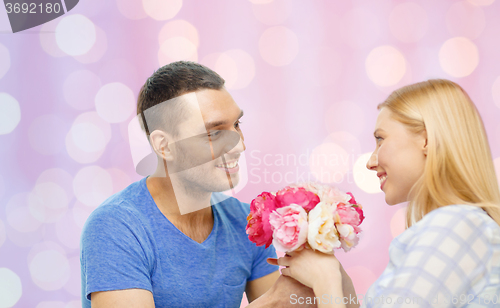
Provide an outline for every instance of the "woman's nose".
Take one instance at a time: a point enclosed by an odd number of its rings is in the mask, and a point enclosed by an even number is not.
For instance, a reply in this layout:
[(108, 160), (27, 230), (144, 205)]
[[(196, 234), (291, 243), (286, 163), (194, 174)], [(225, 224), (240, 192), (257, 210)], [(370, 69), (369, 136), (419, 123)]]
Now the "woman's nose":
[(377, 167), (378, 163), (378, 158), (376, 152), (374, 151), (370, 157), (366, 165), (367, 169), (372, 170), (373, 170)]

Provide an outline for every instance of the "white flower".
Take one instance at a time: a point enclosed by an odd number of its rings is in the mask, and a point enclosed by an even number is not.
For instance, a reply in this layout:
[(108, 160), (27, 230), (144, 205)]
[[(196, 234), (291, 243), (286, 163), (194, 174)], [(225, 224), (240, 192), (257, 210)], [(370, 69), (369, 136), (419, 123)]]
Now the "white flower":
[(311, 247), (324, 253), (331, 253), (334, 248), (339, 248), (341, 244), (339, 237), (333, 218), (334, 209), (332, 205), (324, 202), (319, 202), (316, 207), (309, 212), (309, 217), (308, 242)]

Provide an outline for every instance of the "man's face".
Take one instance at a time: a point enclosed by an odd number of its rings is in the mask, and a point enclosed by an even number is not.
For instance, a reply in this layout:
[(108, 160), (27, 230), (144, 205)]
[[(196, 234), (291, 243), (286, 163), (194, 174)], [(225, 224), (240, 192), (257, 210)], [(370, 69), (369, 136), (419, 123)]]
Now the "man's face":
[(208, 89), (195, 92), (196, 99), (188, 99), (182, 111), (187, 113), (186, 120), (178, 125), (178, 135), (172, 145), (174, 159), (167, 163), (168, 172), (187, 191), (196, 191), (215, 192), (229, 190), (239, 183), (239, 172), (238, 160), (241, 154), (245, 149), (243, 135), (239, 126), (239, 120), (243, 113), (231, 96), (225, 89), (219, 90)]

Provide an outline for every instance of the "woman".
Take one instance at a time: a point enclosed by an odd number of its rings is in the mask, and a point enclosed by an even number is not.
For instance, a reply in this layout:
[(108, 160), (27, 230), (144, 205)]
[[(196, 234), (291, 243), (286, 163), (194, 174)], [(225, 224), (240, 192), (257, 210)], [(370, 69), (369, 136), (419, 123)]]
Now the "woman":
[[(387, 204), (391, 205), (408, 201), (407, 216), (407, 230), (393, 240), (389, 249), (390, 261), (382, 275), (369, 289), (363, 300), (363, 307), (463, 307), (474, 304), (478, 307), (500, 307), (500, 194), (489, 146), (482, 121), (474, 105), (467, 94), (459, 85), (447, 80), (429, 80), (396, 90), (380, 105), (375, 131), (376, 147), (367, 164), (367, 168), (378, 173)], [(306, 249), (278, 259), (278, 264), (287, 267), (281, 270), (283, 275), (290, 276), (313, 289), (320, 307), (346, 307), (341, 282), (340, 264), (334, 256)], [(336, 302), (328, 299), (337, 298)]]

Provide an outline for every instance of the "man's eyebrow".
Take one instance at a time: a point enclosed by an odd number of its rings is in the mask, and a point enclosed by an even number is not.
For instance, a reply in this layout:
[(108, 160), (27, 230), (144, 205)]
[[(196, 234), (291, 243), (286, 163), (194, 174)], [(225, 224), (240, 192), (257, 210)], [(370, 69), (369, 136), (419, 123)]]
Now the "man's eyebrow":
[[(213, 122), (207, 123), (205, 126), (207, 131), (213, 128), (218, 126), (225, 125), (229, 122), (225, 121), (215, 121)], [(240, 114), (237, 119), (238, 120), (244, 115), (244, 111), (242, 109)]]

